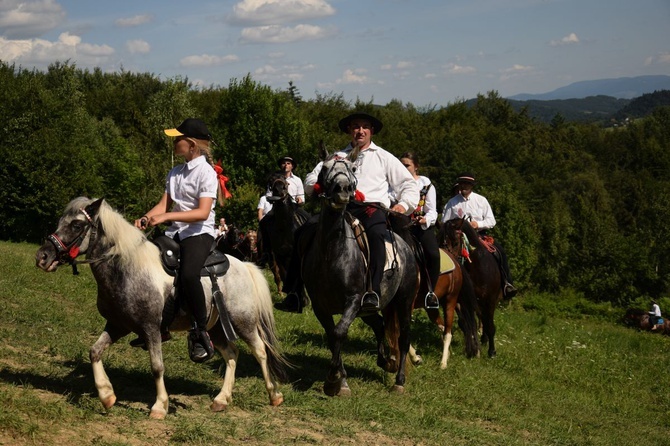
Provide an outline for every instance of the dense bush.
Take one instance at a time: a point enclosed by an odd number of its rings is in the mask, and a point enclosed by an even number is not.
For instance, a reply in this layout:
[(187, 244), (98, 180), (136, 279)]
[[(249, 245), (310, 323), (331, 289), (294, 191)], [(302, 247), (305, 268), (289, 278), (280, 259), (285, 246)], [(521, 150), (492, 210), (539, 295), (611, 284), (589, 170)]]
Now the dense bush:
[(68, 64), (54, 63), (46, 72), (30, 71), (0, 62), (0, 111), (5, 118), (0, 128), (0, 182), (0, 239), (36, 242), (54, 227), (66, 203), (77, 195), (103, 196), (130, 219), (137, 218), (160, 198), (166, 173), (174, 163), (170, 141), (161, 131), (192, 115), (203, 118), (210, 126), (216, 143), (214, 154), (224, 165), (233, 197), (217, 213), (244, 230), (256, 226), (256, 206), (268, 175), (277, 168), (277, 158), (290, 153), (298, 162), (297, 173), (304, 178), (318, 160), (319, 146), (332, 152), (347, 144), (347, 137), (338, 130), (337, 121), (353, 109), (375, 113), (386, 125), (374, 141), (398, 156), (409, 150), (420, 155), (420, 173), (429, 176), (437, 188), (440, 207), (447, 201), (455, 176), (464, 169), (476, 173), (478, 191), (489, 198), (499, 223), (493, 234), (508, 250), (513, 273), (521, 288), (550, 292), (573, 290), (590, 303), (624, 306), (644, 298), (667, 296), (670, 283), (670, 241), (665, 236), (670, 228), (670, 107), (659, 107), (648, 116), (624, 128), (610, 129), (555, 118), (550, 125), (535, 120), (523, 109), (517, 111), (494, 91), (478, 97), (472, 106), (462, 101), (448, 106), (420, 109), (396, 100), (384, 105), (345, 102), (340, 94), (319, 95), (313, 100), (303, 100), (293, 83), (285, 91), (275, 91), (246, 77), (231, 80), (227, 88), (192, 89), (187, 79), (162, 80), (151, 74), (89, 72)]

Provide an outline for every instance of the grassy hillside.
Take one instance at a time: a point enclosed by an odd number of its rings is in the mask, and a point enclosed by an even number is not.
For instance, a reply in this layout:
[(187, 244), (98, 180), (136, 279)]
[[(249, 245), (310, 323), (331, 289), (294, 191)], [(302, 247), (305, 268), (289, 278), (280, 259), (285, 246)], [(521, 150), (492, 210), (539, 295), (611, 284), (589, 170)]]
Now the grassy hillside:
[(290, 373), (292, 382), (282, 387), (286, 401), (279, 408), (268, 407), (259, 367), (243, 346), (233, 404), (226, 413), (211, 414), (207, 407), (220, 386), (221, 357), (199, 365), (188, 361), (184, 334), (165, 344), (166, 385), (171, 397), (170, 413), (164, 422), (148, 420), (149, 407), (155, 396), (146, 352), (128, 347), (126, 338), (105, 354), (105, 365), (118, 394), (117, 406), (105, 413), (96, 396), (87, 352), (104, 325), (95, 308), (95, 285), (88, 267), (80, 267), (81, 275), (73, 276), (67, 267), (49, 275), (34, 268), (35, 245), (0, 242), (0, 417), (0, 445), (62, 444), (107, 446), (130, 445), (288, 444), (509, 445), (610, 445), (667, 444), (670, 431), (669, 361), (670, 338), (637, 332), (612, 321), (569, 315), (564, 317), (538, 309), (526, 312), (522, 306), (536, 297), (523, 295), (498, 312), (498, 358), (466, 360), (460, 331), (456, 333), (448, 370), (438, 370), (441, 347), (438, 334), (422, 312), (416, 311), (413, 338), (426, 363), (410, 369), (405, 396), (388, 394), (394, 379), (376, 367), (371, 331), (356, 320), (344, 356), (353, 396), (342, 399), (326, 397), (321, 390), (329, 359), (322, 330), (309, 309), (302, 315), (276, 313), (279, 335), (289, 359), (298, 367)]

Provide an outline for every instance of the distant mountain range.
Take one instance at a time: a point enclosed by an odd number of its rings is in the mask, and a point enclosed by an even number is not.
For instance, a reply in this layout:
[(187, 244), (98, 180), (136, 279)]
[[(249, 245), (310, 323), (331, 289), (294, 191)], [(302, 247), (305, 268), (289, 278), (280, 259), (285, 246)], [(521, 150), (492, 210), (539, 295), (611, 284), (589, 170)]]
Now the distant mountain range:
[(576, 82), (547, 93), (537, 94), (519, 94), (506, 98), (512, 100), (521, 101), (538, 100), (542, 101), (547, 100), (580, 99), (595, 96), (608, 96), (619, 99), (632, 99), (643, 95), (644, 94), (662, 90), (670, 90), (670, 76), (664, 75), (651, 75), (647, 76), (642, 76), (595, 80)]

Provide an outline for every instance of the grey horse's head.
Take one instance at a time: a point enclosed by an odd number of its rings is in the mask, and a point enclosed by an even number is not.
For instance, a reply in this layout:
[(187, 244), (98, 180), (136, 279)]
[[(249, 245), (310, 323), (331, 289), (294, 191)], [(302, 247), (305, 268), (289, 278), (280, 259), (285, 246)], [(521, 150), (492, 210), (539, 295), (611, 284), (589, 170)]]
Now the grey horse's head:
[(352, 169), (352, 163), (345, 159), (334, 157), (324, 162), (317, 182), (321, 185), (322, 195), (326, 200), (329, 207), (338, 210), (343, 210), (353, 197), (357, 186), (357, 181)]

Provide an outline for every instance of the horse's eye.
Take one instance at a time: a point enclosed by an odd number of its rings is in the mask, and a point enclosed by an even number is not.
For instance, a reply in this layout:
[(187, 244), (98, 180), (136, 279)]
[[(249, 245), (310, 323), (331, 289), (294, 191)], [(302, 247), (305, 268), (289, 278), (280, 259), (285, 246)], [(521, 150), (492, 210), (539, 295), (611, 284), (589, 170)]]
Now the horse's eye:
[(71, 224), (73, 230), (78, 231), (82, 229), (82, 223), (78, 221), (73, 221)]

